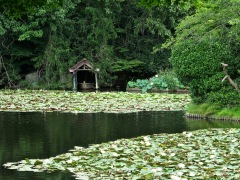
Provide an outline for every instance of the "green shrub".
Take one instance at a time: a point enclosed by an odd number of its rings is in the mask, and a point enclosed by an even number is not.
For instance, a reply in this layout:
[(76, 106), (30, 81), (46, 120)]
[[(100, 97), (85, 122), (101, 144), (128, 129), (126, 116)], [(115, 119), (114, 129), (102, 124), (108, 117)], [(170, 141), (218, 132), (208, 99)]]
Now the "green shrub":
[(210, 103), (214, 103), (221, 107), (226, 107), (230, 108), (235, 107), (240, 107), (240, 93), (239, 93), (231, 88), (227, 87), (223, 87), (218, 91), (212, 92), (208, 94), (207, 102)]
[(127, 85), (129, 88), (137, 88), (141, 89), (143, 93), (145, 93), (149, 90), (152, 89), (152, 86), (149, 80), (145, 79), (138, 79), (135, 81), (129, 81)]
[(128, 85), (129, 88), (134, 88), (138, 87), (136, 82), (132, 81), (129, 81), (127, 85)]
[(179, 81), (176, 74), (173, 70), (167, 70), (169, 69), (162, 71), (160, 71), (159, 76), (159, 77), (164, 79), (164, 80), (167, 85), (166, 89), (170, 90), (171, 91), (176, 91), (178, 89), (183, 89), (185, 88), (183, 84)]
[(142, 79), (137, 79), (136, 84), (137, 82), (137, 87), (141, 89), (143, 93), (145, 93), (152, 88), (152, 86), (149, 80), (145, 79), (141, 80)]
[(217, 1), (215, 6), (208, 8), (204, 8), (198, 11), (194, 16), (190, 16), (181, 22), (176, 31), (176, 36), (172, 48), (172, 52), (170, 60), (174, 68), (174, 69), (181, 81), (189, 86), (194, 103), (204, 103), (206, 102), (222, 104), (222, 106), (239, 106), (239, 96), (237, 92), (227, 80), (221, 82), (225, 75), (223, 71), (221, 63), (223, 62), (229, 65), (227, 68), (228, 73), (234, 82), (239, 82), (239, 76), (238, 71), (240, 68), (240, 61), (239, 52), (240, 48), (239, 44), (240, 34), (239, 21), (240, 19), (236, 12), (240, 13), (239, 7), (240, 2), (236, 1), (232, 1), (228, 3), (223, 3), (226, 1)]
[(156, 76), (152, 78), (151, 77), (151, 81), (153, 85), (153, 89), (154, 88), (161, 90), (164, 90), (168, 88), (168, 86), (167, 81), (163, 78), (165, 77), (160, 77)]
[[(182, 47), (175, 47), (171, 60), (173, 64), (175, 70), (184, 84), (188, 84), (191, 94), (192, 98), (195, 103), (202, 103), (207, 102), (218, 103), (219, 99), (220, 95), (221, 89), (227, 88), (228, 92), (224, 92), (225, 96), (229, 98), (227, 99), (223, 97), (225, 102), (222, 101), (224, 105), (233, 104), (229, 99), (234, 99), (237, 92), (227, 80), (221, 82), (224, 76), (225, 76), (222, 69), (221, 62), (222, 60), (229, 64), (229, 72), (234, 73), (229, 75), (234, 78), (232, 79), (237, 82), (236, 74), (236, 67), (235, 63), (230, 59), (234, 57), (229, 56), (228, 49), (223, 46), (221, 48), (207, 43), (202, 43), (202, 45), (198, 44), (196, 47), (190, 47), (193, 48), (184, 54)], [(182, 53), (179, 55), (180, 50)], [(194, 41), (191, 42), (194, 43)], [(213, 94), (216, 93), (216, 95)], [(237, 100), (240, 101), (240, 99)]]
[(156, 75), (148, 80), (146, 79), (138, 79), (135, 81), (129, 81), (128, 83), (128, 87), (133, 88), (137, 88), (141, 89), (143, 93), (147, 92), (147, 91), (152, 89), (155, 88), (160, 90), (164, 90), (175, 91), (178, 89), (183, 89), (184, 87), (180, 82), (176, 76), (176, 74), (171, 70), (164, 70), (166, 71), (162, 71), (157, 75)]

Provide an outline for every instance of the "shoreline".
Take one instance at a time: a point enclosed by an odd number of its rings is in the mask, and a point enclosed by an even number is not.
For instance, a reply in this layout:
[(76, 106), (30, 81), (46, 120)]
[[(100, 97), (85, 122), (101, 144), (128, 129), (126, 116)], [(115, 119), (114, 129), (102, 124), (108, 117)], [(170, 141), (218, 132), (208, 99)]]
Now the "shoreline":
[(190, 102), (187, 106), (186, 110), (186, 114), (185, 114), (187, 118), (200, 119), (218, 120), (229, 121), (236, 121), (240, 122), (240, 107), (234, 107), (230, 108), (224, 107), (222, 108), (220, 105), (207, 103), (197, 104)]
[(236, 117), (220, 116), (220, 117), (212, 115), (210, 116), (206, 116), (199, 114), (187, 113), (186, 111), (185, 117), (189, 119), (204, 120), (214, 120), (229, 121), (240, 122), (240, 118)]

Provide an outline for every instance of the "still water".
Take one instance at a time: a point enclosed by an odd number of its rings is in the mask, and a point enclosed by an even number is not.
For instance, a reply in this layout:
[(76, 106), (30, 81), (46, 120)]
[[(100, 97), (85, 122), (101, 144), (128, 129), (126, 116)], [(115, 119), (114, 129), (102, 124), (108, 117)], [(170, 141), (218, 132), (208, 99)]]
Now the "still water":
[(60, 113), (38, 113), (0, 112), (0, 180), (70, 180), (75, 178), (69, 173), (58, 172), (54, 173), (47, 173), (43, 172), (39, 173), (29, 172), (19, 172), (15, 170), (7, 170), (2, 167), (3, 163), (20, 161), (26, 158), (48, 158), (66, 152), (76, 146), (82, 146), (86, 147), (90, 144), (93, 144), (105, 142), (122, 138), (128, 138), (145, 135), (160, 133), (181, 133), (179, 132), (208, 128), (231, 127), (240, 128), (240, 124), (236, 123), (216, 121), (208, 121), (186, 120), (183, 116), (183, 112), (177, 112), (165, 111), (163, 112), (143, 112), (122, 114), (102, 113), (86, 113), (82, 114)]

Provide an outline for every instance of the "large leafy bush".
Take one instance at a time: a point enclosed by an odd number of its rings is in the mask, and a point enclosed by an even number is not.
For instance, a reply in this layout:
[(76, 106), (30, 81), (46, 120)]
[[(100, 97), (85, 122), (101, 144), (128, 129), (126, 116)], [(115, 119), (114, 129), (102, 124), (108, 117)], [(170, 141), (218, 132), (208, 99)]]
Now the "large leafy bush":
[(239, 55), (240, 45), (240, 20), (239, 16), (240, 10), (240, 1), (219, 0), (212, 3), (210, 7), (200, 9), (195, 15), (187, 17), (177, 28), (176, 35), (172, 49), (171, 62), (183, 83), (188, 84), (192, 94), (192, 97), (195, 103), (209, 102), (214, 103), (219, 103), (223, 106), (240, 106), (240, 95), (228, 81), (221, 82), (225, 75), (222, 70), (221, 61), (229, 65), (227, 69), (230, 76), (235, 82), (239, 81), (238, 69), (240, 68), (240, 59)]
[(153, 77), (149, 79), (138, 79), (135, 81), (129, 81), (128, 83), (128, 87), (133, 88), (137, 88), (141, 89), (143, 93), (147, 92), (149, 90), (154, 89), (163, 90), (176, 91), (177, 89), (181, 89), (185, 88), (183, 84), (180, 82), (176, 76), (175, 72), (171, 70), (167, 70), (163, 71)]

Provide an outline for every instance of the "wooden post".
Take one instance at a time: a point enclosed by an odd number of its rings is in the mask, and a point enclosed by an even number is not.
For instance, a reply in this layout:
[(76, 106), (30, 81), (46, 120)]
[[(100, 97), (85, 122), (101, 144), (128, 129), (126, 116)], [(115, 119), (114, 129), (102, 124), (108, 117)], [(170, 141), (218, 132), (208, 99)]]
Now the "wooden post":
[(99, 89), (97, 76), (97, 73), (95, 71), (95, 88), (98, 89)]
[(97, 68), (95, 70), (95, 88), (98, 89), (99, 89), (98, 82), (97, 74), (100, 70), (101, 69)]
[(73, 72), (73, 91), (77, 91), (77, 71), (75, 72)]

